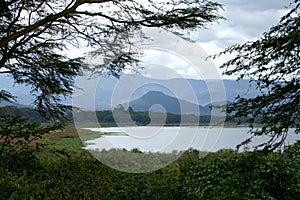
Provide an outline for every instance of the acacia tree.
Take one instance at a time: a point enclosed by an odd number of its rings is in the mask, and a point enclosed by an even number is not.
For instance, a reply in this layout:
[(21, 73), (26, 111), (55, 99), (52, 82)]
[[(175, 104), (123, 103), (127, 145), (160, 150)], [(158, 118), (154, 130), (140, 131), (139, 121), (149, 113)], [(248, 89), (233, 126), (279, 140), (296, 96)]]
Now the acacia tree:
[[(136, 0), (39, 0), (32, 1), (25, 0), (0, 0), (0, 73), (6, 73), (13, 77), (15, 83), (31, 85), (31, 92), (35, 97), (35, 103), (39, 109), (53, 115), (62, 114), (67, 107), (59, 103), (61, 99), (71, 94), (74, 77), (82, 72), (83, 67), (88, 67), (93, 73), (106, 72), (116, 76), (127, 66), (138, 63), (137, 52), (123, 49), (124, 43), (128, 43), (128, 37), (134, 30), (138, 30), (144, 27), (158, 27), (175, 32), (190, 31), (195, 29), (204, 28), (206, 24), (222, 18), (218, 15), (218, 10), (222, 8), (220, 4), (204, 0), (184, 0), (158, 1), (146, 0), (141, 2)], [(84, 64), (84, 58), (71, 58), (61, 53), (63, 49), (83, 46), (97, 47), (97, 50), (91, 53), (104, 56), (104, 63), (92, 66)], [(0, 90), (0, 100), (11, 100), (15, 97), (7, 91)]]
[[(271, 27), (269, 31), (264, 33), (260, 39), (243, 44), (230, 46), (225, 51), (220, 54), (233, 53), (237, 53), (236, 57), (223, 64), (221, 67), (225, 69), (225, 75), (237, 75), (239, 79), (250, 79), (257, 84), (257, 89), (261, 92), (258, 96), (249, 99), (237, 97), (235, 101), (227, 107), (227, 111), (231, 118), (247, 119), (251, 126), (252, 137), (245, 141), (244, 144), (250, 142), (253, 137), (265, 135), (271, 136), (268, 141), (260, 145), (265, 151), (273, 150), (281, 146), (284, 142), (290, 128), (295, 128), (296, 133), (300, 132), (300, 34), (300, 21), (299, 14), (300, 0), (295, 0), (290, 6), (290, 10), (280, 21), (276, 26)], [(254, 119), (261, 119), (262, 128), (258, 129), (253, 127)]]

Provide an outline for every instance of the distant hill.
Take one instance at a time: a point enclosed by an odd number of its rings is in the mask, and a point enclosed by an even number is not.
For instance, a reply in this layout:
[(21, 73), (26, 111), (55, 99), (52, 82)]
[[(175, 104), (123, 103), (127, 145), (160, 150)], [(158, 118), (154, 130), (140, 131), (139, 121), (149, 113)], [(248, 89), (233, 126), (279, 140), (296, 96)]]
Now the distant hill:
[(32, 108), (32, 106), (20, 104), (21, 103), (11, 102), (5, 101), (1, 101), (0, 103), (0, 107), (11, 106), (21, 108)]
[[(162, 112), (163, 110), (160, 108), (163, 107), (164, 112), (176, 114), (184, 114), (205, 115), (210, 115), (210, 110), (209, 105), (205, 106), (202, 106), (191, 103), (187, 101), (175, 98), (167, 95), (162, 92), (158, 91), (150, 91), (141, 97), (135, 100), (130, 102), (129, 105), (133, 110), (139, 112), (143, 112), (151, 110), (153, 112)], [(154, 106), (156, 105), (161, 105), (159, 106)]]
[[(95, 83), (88, 81), (83, 85), (78, 85), (78, 87), (86, 89), (86, 91), (76, 96), (76, 102), (75, 106), (88, 110), (94, 110), (93, 103), (95, 106), (96, 110), (110, 110), (114, 107), (127, 101), (128, 103), (138, 99), (149, 92), (154, 91), (162, 92), (166, 95), (175, 98), (175, 94), (180, 94), (182, 100), (188, 101), (194, 104), (204, 106), (220, 100), (216, 99), (212, 101), (211, 96), (212, 93), (217, 95), (222, 93), (222, 88), (219, 87), (218, 80), (208, 80), (182, 79), (178, 78), (174, 79), (167, 79), (159, 80), (146, 77), (139, 74), (133, 74), (131, 75), (126, 75), (126, 79), (111, 77), (103, 77), (99, 78), (99, 81), (94, 81), (99, 84), (97, 85), (96, 89), (90, 85)], [(250, 80), (244, 80), (236, 81), (234, 80), (223, 80), (222, 82), (224, 86), (226, 97), (225, 101), (229, 101), (231, 102), (239, 95), (245, 97), (253, 97), (260, 93), (258, 92), (255, 87), (250, 87)], [(0, 76), (1, 89), (8, 90), (14, 95), (18, 97), (18, 104), (29, 105), (33, 102), (33, 97), (30, 93), (30, 87), (14, 84), (11, 78), (6, 76)], [(126, 91), (133, 86), (137, 88), (132, 94), (129, 100)], [(73, 104), (71, 98), (69, 98), (61, 102), (69, 105)], [(116, 86), (120, 86), (122, 90), (114, 94)], [(189, 88), (184, 87), (181, 83), (189, 84)], [(116, 102), (112, 101), (113, 95)], [(92, 99), (86, 99), (87, 95)], [(175, 88), (176, 92), (171, 90)], [(21, 105), (15, 105), (19, 107)]]
[(35, 122), (48, 122), (48, 120), (44, 118), (35, 110), (31, 107), (19, 106), (20, 107), (10, 106), (2, 106), (4, 107), (0, 107), (0, 115), (18, 115), (29, 119), (30, 121)]
[[(101, 79), (96, 91), (90, 91), (95, 93), (95, 106), (97, 110), (106, 110), (111, 109), (119, 104), (128, 103), (137, 100), (151, 91), (161, 92), (170, 97), (176, 98), (176, 94), (180, 94), (181, 99), (197, 105), (200, 105), (204, 107), (209, 104), (219, 102), (232, 102), (239, 95), (247, 98), (256, 96), (260, 92), (254, 87), (250, 87), (250, 80), (242, 80), (238, 81), (232, 80), (223, 80), (222, 82), (224, 86), (225, 94), (225, 99), (212, 99), (212, 93), (215, 97), (222, 93), (223, 89), (219, 87), (220, 83), (219, 80), (206, 80), (208, 81), (189, 79), (170, 79), (158, 80), (141, 76), (142, 75), (131, 75), (124, 80), (118, 80), (112, 77)], [(87, 109), (91, 105), (85, 103), (85, 95), (77, 97), (83, 106)], [(129, 101), (127, 91), (132, 85), (138, 87), (131, 95)], [(115, 86), (120, 86), (124, 89), (115, 93)], [(182, 84), (184, 81), (190, 88), (185, 88)], [(112, 96), (114, 101), (112, 106)], [(171, 90), (175, 88), (175, 92)], [(138, 109), (140, 107), (136, 105)]]

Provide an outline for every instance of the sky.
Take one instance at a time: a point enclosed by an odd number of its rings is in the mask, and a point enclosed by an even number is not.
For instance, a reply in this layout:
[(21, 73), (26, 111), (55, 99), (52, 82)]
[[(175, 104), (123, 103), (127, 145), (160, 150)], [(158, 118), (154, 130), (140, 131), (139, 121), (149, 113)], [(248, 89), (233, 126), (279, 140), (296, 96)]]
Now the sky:
[[(200, 31), (194, 36), (198, 43), (209, 54), (214, 54), (223, 50), (228, 46), (238, 43), (243, 43), (247, 41), (254, 40), (260, 37), (264, 32), (268, 31), (270, 27), (277, 24), (282, 16), (288, 11), (286, 8), (291, 1), (287, 0), (219, 0), (217, 1), (224, 5), (224, 10), (221, 14), (227, 19), (216, 24), (210, 25), (207, 30)], [(216, 62), (217, 65), (223, 62)]]
[[(156, 44), (151, 48), (147, 47), (143, 47), (145, 57), (142, 58), (144, 70), (141, 71), (142, 75), (153, 78), (164, 79), (176, 78), (209, 79), (234, 79), (237, 77), (231, 76), (222, 76), (222, 70), (218, 67), (226, 61), (235, 55), (227, 55), (211, 60), (205, 61), (206, 56), (216, 54), (222, 51), (227, 47), (234, 44), (241, 44), (245, 42), (254, 40), (258, 38), (272, 26), (276, 25), (284, 14), (288, 11), (287, 6), (294, 0), (214, 0), (222, 4), (224, 9), (219, 13), (227, 20), (220, 20), (211, 24), (207, 25), (207, 29), (197, 31), (190, 34), (189, 36), (196, 44), (190, 44), (179, 39), (179, 41), (169, 34), (164, 32), (159, 34), (150, 31), (149, 34), (155, 38)], [(71, 55), (77, 55), (84, 51), (89, 49), (71, 49)], [(198, 56), (198, 61), (193, 60), (188, 54), (182, 52), (188, 52), (194, 56)], [(133, 73), (130, 71), (125, 71), (125, 73)]]
[[(225, 20), (221, 20), (216, 23), (208, 25), (206, 29), (191, 33), (190, 38), (194, 40), (205, 53), (200, 53), (199, 56), (203, 58), (207, 55), (212, 55), (222, 51), (227, 47), (234, 44), (241, 44), (245, 42), (257, 39), (272, 26), (277, 24), (282, 16), (288, 11), (287, 7), (292, 0), (216, 0), (224, 6), (224, 10), (220, 14), (227, 19)], [(146, 52), (145, 62), (149, 62), (150, 59), (154, 64), (152, 66), (148, 64), (146, 66), (145, 75), (155, 78), (168, 78), (181, 77), (199, 79), (203, 78), (202, 74), (206, 72), (203, 65), (191, 66), (187, 59), (181, 59), (180, 56), (161, 50), (157, 51), (150, 50)], [(226, 77), (222, 75), (222, 71), (218, 67), (227, 60), (233, 57), (233, 55), (228, 55), (212, 60), (212, 61), (219, 74), (212, 78), (234, 79), (236, 77)], [(162, 67), (169, 67), (165, 69), (168, 73), (162, 73)], [(196, 73), (196, 71), (200, 69), (201, 73)], [(173, 69), (173, 73), (170, 72), (169, 68)], [(209, 75), (208, 77), (213, 77)]]
[[(162, 79), (176, 78), (180, 77), (197, 79), (214, 78), (220, 78), (233, 79), (236, 77), (225, 77), (221, 75), (221, 70), (217, 67), (230, 57), (222, 57), (204, 64), (203, 63), (204, 58), (208, 55), (212, 55), (224, 50), (227, 46), (239, 43), (243, 43), (250, 40), (254, 40), (261, 36), (263, 32), (267, 31), (272, 26), (277, 24), (282, 16), (289, 10), (286, 8), (292, 0), (215, 0), (224, 5), (224, 9), (220, 14), (227, 19), (218, 21), (220, 22), (208, 25), (206, 30), (200, 30), (191, 34), (191, 38), (197, 42), (193, 44), (183, 41), (178, 45), (173, 48), (171, 44), (174, 40), (167, 34), (162, 37), (158, 37), (158, 43), (154, 49), (145, 49), (145, 70), (143, 70), (145, 76)], [(68, 52), (70, 56), (79, 56), (88, 49), (72, 49)], [(199, 61), (194, 61), (195, 54), (200, 57)], [(0, 80), (1, 84), (4, 85), (3, 80)], [(172, 52), (173, 49), (177, 50)]]

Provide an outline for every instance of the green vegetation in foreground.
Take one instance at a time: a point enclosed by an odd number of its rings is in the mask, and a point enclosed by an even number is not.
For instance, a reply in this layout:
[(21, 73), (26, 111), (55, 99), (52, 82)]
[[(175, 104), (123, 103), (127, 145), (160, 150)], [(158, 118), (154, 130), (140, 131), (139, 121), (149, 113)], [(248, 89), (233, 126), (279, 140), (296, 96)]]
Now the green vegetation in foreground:
[[(194, 150), (187, 151), (173, 164), (154, 172), (139, 174), (126, 173), (114, 170), (99, 162), (86, 151), (82, 149), (82, 143), (76, 132), (69, 127), (64, 133), (55, 133), (46, 136), (37, 142), (46, 146), (38, 151), (33, 147), (14, 157), (15, 161), (9, 166), (0, 165), (0, 189), (1, 199), (300, 199), (300, 142), (288, 147), (282, 152), (276, 152), (265, 154), (258, 152), (248, 152), (240, 153), (230, 150), (224, 150), (214, 153), (210, 153), (205, 157), (199, 159), (199, 152)], [(124, 158), (122, 151), (115, 151), (113, 159), (117, 161)], [(89, 131), (82, 130), (81, 135), (91, 135)], [(153, 152), (153, 156), (159, 155)]]

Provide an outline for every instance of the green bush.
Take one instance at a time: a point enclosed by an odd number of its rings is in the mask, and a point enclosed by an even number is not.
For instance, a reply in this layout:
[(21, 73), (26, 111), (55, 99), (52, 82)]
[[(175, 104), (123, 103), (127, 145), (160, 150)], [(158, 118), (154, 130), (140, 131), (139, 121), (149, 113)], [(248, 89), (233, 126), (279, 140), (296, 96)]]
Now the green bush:
[[(41, 138), (43, 134), (56, 130), (62, 127), (63, 124), (59, 123), (54, 123), (53, 125), (43, 126), (42, 124), (35, 122), (31, 122), (27, 119), (16, 115), (5, 115), (7, 116), (0, 115), (0, 165), (4, 168), (16, 169), (20, 168), (27, 167), (27, 165), (31, 166), (31, 160), (33, 164), (33, 160), (35, 157), (34, 153), (38, 151), (39, 147), (38, 143), (33, 143), (37, 140)], [(36, 146), (34, 149), (32, 145)]]
[[(26, 166), (19, 169), (13, 168), (8, 169), (0, 166), (0, 199), (300, 199), (299, 146), (299, 142), (294, 145), (287, 147), (284, 152), (276, 152), (265, 154), (258, 152), (246, 152), (240, 153), (230, 150), (224, 150), (214, 153), (210, 153), (199, 160), (199, 151), (191, 150), (183, 154), (181, 158), (169, 166), (153, 172), (138, 174), (121, 172), (110, 168), (101, 163), (84, 150), (74, 150), (59, 148), (55, 146), (47, 146), (39, 152), (35, 152), (35, 159), (30, 159)], [(15, 166), (20, 166), (26, 159), (20, 159), (15, 161)], [(116, 159), (122, 158), (122, 153)], [(114, 155), (118, 151), (112, 151)]]
[[(221, 151), (210, 155), (200, 160), (197, 164), (186, 167), (185, 168), (183, 180), (183, 192), (192, 198), (209, 199), (299, 199), (300, 192), (299, 188), (300, 184), (299, 164), (300, 161), (289, 156), (285, 153), (275, 152), (267, 154), (263, 154), (259, 152), (250, 152), (238, 153), (231, 151)], [(299, 155), (299, 152), (294, 151), (294, 155)]]

